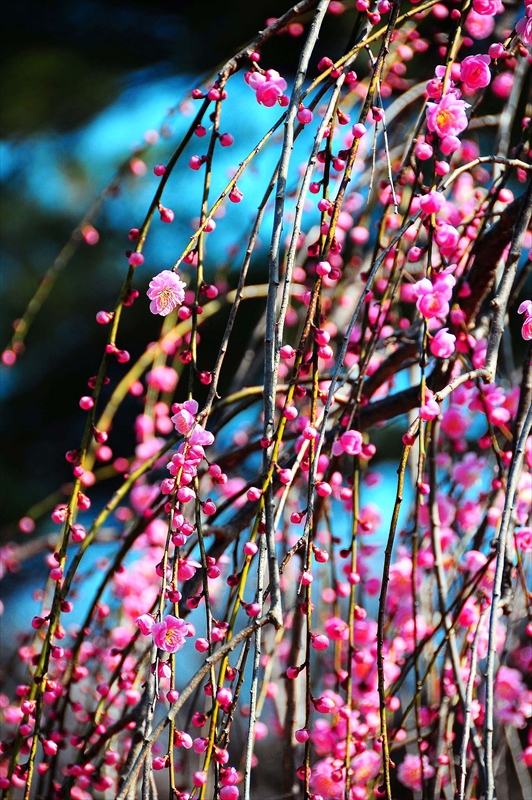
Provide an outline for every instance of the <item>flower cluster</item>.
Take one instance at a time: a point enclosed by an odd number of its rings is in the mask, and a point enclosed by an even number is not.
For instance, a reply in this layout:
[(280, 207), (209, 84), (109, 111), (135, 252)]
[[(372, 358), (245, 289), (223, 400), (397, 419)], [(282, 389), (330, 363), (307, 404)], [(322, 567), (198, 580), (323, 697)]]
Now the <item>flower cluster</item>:
[(434, 281), (425, 278), (415, 284), (413, 288), (415, 298), (417, 298), (416, 305), (421, 314), (427, 319), (440, 318), (445, 318), (449, 313), (449, 304), (456, 281), (452, 272), (444, 272), (438, 275)]
[(256, 98), (258, 103), (267, 107), (272, 107), (278, 103), (282, 105), (286, 105), (284, 93), (287, 87), (287, 83), (277, 71), (273, 69), (269, 69), (263, 73), (259, 71), (246, 73), (245, 79), (247, 83), (256, 94)]
[[(46, 586), (32, 596), (38, 607), (15, 652), (13, 690), (1, 695), (0, 790), (78, 800), (143, 793), (156, 781), (176, 800), (201, 796), (237, 800), (244, 795), (241, 764), (251, 765), (256, 796), (304, 795), (315, 800), (368, 800), (453, 791), (464, 774), (471, 797), (484, 791), (467, 734), (485, 757), (483, 730), (494, 724), (494, 759), (514, 778), (517, 760), (532, 764), (529, 604), (525, 581), (532, 561), (532, 436), (516, 451), (526, 424), (529, 386), (518, 359), (524, 344), (512, 329), (502, 347), (489, 299), (504, 302), (496, 280), (516, 242), (532, 247), (531, 231), (521, 229), (529, 171), (529, 124), (511, 86), (527, 40), (531, 6), (504, 44), (493, 39), (501, 0), (474, 0), (465, 12), (442, 3), (395, 20), (389, 0), (359, 0), (361, 73), (316, 51), (294, 99), (294, 129), (283, 128), (288, 86), (278, 71), (259, 69), (262, 45), (277, 32), (297, 38), (308, 22), (291, 19), (283, 32), (274, 21), (212, 80), (172, 110), (185, 124), (173, 154), (157, 153), (153, 220), (129, 231), (129, 240), (144, 243), (154, 225), (163, 230), (201, 196), (174, 266), (153, 277), (147, 291), (151, 312), (163, 318), (136, 360), (116, 344), (128, 329), (120, 323), (140, 293), (131, 285), (145, 256), (128, 250), (127, 282), (113, 310), (96, 313), (98, 326), (110, 325), (100, 368), (74, 406), (87, 423), (80, 445), (68, 450), (60, 490), (19, 520), (20, 535), (32, 535), (39, 522), (36, 509), (49, 508), (56, 535), (42, 537)], [(258, 104), (271, 108), (275, 124), (243, 106), (232, 112), (258, 135), (243, 157), (227, 158), (236, 139), (226, 129), (240, 88), (232, 76), (243, 67)], [(251, 267), (264, 256), (262, 214), (270, 214), (274, 196), (277, 212), (269, 246), (279, 273), (267, 288)], [(505, 113), (511, 121), (506, 158), (478, 158), (501, 147), (496, 126), (480, 126), (477, 119)], [(364, 39), (382, 19), (375, 36), (395, 25), (384, 55), (368, 68)], [(524, 315), (522, 338), (532, 341), (532, 302), (510, 296), (504, 313)], [(162, 205), (176, 176), (197, 182), (174, 212)], [(261, 739), (267, 751), (284, 748), (295, 768), (284, 776), (261, 758)], [(14, 543), (0, 549), (0, 576), (20, 568), (22, 548)], [(419, 120), (420, 93), (408, 91), (428, 61), (426, 114)], [(129, 170), (139, 178), (148, 155), (136, 151)], [(236, 745), (235, 727), (247, 727), (245, 759)], [(504, 733), (503, 725), (519, 729), (523, 754)], [(282, 163), (276, 186), (263, 166), (267, 163)], [(204, 156), (190, 155), (195, 140), (208, 140)], [(330, 28), (345, 4), (329, 2)], [(217, 225), (222, 233), (215, 248), (208, 239)], [(500, 359), (490, 383), (484, 367)], [(401, 125), (389, 124), (400, 100)], [(82, 241), (95, 243), (95, 230), (86, 229)], [(67, 624), (75, 607), (82, 625)], [(440, 63), (422, 58), (431, 47)], [(318, 15), (305, 40), (318, 33)]]

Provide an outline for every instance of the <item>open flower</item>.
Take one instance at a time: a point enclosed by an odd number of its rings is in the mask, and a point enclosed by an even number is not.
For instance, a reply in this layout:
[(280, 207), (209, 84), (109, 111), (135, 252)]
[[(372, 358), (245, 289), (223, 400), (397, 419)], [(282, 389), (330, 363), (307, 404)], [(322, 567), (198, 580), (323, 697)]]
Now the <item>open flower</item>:
[(456, 136), (467, 128), (468, 124), (468, 119), (466, 113), (466, 108), (470, 107), (466, 102), (458, 98), (456, 92), (450, 90), (442, 99), (439, 103), (427, 103), (427, 124), (429, 131), (434, 132), (441, 138), (448, 136)]
[(435, 775), (435, 769), (429, 763), (427, 756), (422, 757), (423, 765), (419, 756), (411, 754), (407, 754), (398, 769), (397, 776), (399, 781), (405, 786), (414, 791), (421, 791), (422, 787), (422, 776), (426, 781)]
[(167, 615), (162, 622), (156, 623), (152, 626), (151, 631), (155, 643), (158, 648), (167, 652), (173, 653), (180, 649), (185, 642), (185, 638), (188, 632), (188, 628), (184, 620), (175, 617), (171, 615)]
[(195, 416), (198, 410), (198, 403), (194, 400), (188, 400), (183, 403), (177, 403), (172, 406), (172, 411), (175, 411), (174, 415), (171, 419), (174, 424), (177, 431), (184, 435), (188, 434), (194, 426), (195, 422)]
[(170, 270), (164, 270), (154, 277), (150, 283), (147, 295), (152, 302), (150, 304), (150, 311), (154, 314), (159, 314), (165, 316), (172, 312), (176, 307), (184, 302), (185, 294), (184, 289), (186, 284), (179, 279), (178, 275)]
[(281, 97), (284, 91), (287, 87), (287, 83), (276, 70), (270, 69), (264, 73), (256, 72), (251, 72), (246, 75), (246, 82), (256, 93), (257, 102), (268, 107), (273, 107)]
[(517, 33), (519, 33), (523, 44), (528, 47), (532, 46), (532, 3), (526, 3), (525, 16), (518, 21), (515, 27)]
[(489, 65), (491, 60), (489, 55), (473, 55), (465, 58), (460, 65), (460, 77), (465, 87), (470, 90), (474, 90), (488, 86), (491, 80), (491, 75)]

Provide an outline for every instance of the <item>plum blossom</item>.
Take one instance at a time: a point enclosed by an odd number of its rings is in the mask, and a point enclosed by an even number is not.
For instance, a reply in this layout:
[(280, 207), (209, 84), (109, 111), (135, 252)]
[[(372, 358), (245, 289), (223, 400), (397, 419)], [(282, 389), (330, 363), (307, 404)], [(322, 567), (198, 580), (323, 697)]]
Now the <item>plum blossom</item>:
[(430, 319), (434, 317), (445, 317), (449, 312), (449, 300), (451, 299), (453, 288), (456, 282), (454, 276), (448, 273), (443, 273), (436, 278), (434, 284), (427, 278), (418, 281), (413, 287), (414, 293), (417, 298), (416, 304), (418, 309), (425, 318)]
[(525, 17), (519, 20), (515, 26), (516, 32), (520, 34), (521, 42), (528, 47), (532, 46), (532, 3), (528, 2), (525, 9)]
[(167, 615), (162, 622), (153, 624), (151, 631), (155, 645), (160, 649), (172, 653), (178, 651), (183, 645), (188, 632), (188, 627), (184, 620), (171, 615)]
[(421, 791), (422, 787), (422, 776), (425, 780), (434, 776), (436, 770), (429, 763), (427, 756), (422, 756), (423, 762), (418, 755), (407, 754), (398, 769), (397, 777), (402, 784), (414, 791)]
[(355, 456), (360, 454), (362, 451), (363, 439), (362, 435), (358, 430), (346, 430), (333, 445), (332, 451), (334, 455), (340, 455), (344, 453)]
[(471, 417), (461, 408), (456, 405), (451, 405), (443, 414), (441, 426), (443, 431), (447, 436), (453, 440), (459, 440), (465, 435), (471, 424)]
[(434, 337), (430, 343), (430, 350), (433, 355), (440, 358), (449, 358), (454, 353), (456, 338), (453, 334), (450, 334), (448, 328), (442, 328)]
[(468, 125), (468, 119), (466, 113), (469, 104), (459, 98), (456, 91), (450, 91), (437, 103), (427, 102), (427, 124), (429, 131), (436, 133), (442, 139), (447, 136), (456, 136), (466, 129)]
[(160, 365), (147, 373), (146, 378), (148, 385), (157, 389), (161, 392), (173, 392), (177, 386), (178, 376), (176, 372), (172, 367)]
[(493, 16), (499, 13), (503, 10), (502, 3), (498, 0), (473, 0), (472, 5), (475, 12), (480, 15)]
[(532, 691), (528, 690), (523, 681), (520, 671), (504, 666), (500, 666), (495, 683), (495, 711), (497, 716), (503, 723), (514, 725), (520, 728), (525, 726), (526, 719), (532, 715)]
[(425, 388), (424, 403), (420, 408), (419, 414), (421, 419), (428, 421), (437, 418), (440, 412), (440, 407), (438, 403), (434, 398), (434, 393), (430, 389)]
[(146, 294), (152, 302), (150, 304), (150, 311), (154, 314), (158, 314), (162, 316), (166, 316), (172, 312), (176, 307), (184, 302), (185, 296), (184, 288), (186, 284), (180, 280), (177, 274), (170, 270), (163, 270), (150, 281), (149, 288)]
[[(521, 331), (523, 339), (526, 341), (532, 340), (532, 300), (525, 300), (520, 305), (518, 309), (518, 314), (524, 314), (524, 320)], [(532, 3), (529, 7), (532, 13)], [(532, 23), (532, 17), (531, 19), (531, 25)]]
[(491, 36), (495, 28), (495, 21), (491, 15), (483, 14), (479, 13), (473, 8), (469, 13), (466, 19), (465, 26), (467, 33), (473, 38), (477, 40), (482, 40)]
[(515, 531), (515, 541), (516, 547), (520, 549), (524, 552), (532, 552), (532, 527), (523, 527)]
[(214, 436), (211, 432), (207, 431), (200, 425), (196, 424), (193, 429), (189, 437), (189, 441), (190, 445), (200, 447), (209, 446), (213, 444), (214, 440)]
[[(435, 69), (435, 75), (436, 77), (427, 82), (426, 89), (428, 95), (431, 99), (438, 100), (441, 98), (443, 83), (443, 79), (447, 70), (444, 65), (438, 65)], [(455, 85), (451, 83), (451, 88)]]
[(154, 618), (149, 614), (142, 614), (136, 619), (136, 623), (140, 630), (143, 635), (148, 635), (150, 634), (155, 623)]
[(509, 409), (505, 406), (506, 398), (505, 392), (503, 388), (494, 383), (484, 386), (482, 392), (482, 397), (479, 393), (475, 394), (469, 403), (470, 410), (486, 413), (489, 421), (494, 425), (499, 426), (506, 424), (510, 419), (512, 415)]
[(378, 775), (381, 767), (382, 760), (382, 756), (378, 754), (375, 750), (367, 750), (354, 756), (350, 765), (353, 772), (352, 781), (359, 784), (366, 784)]
[(322, 796), (326, 800), (339, 800), (344, 796), (345, 790), (345, 773), (343, 761), (339, 759), (326, 758), (316, 763), (312, 771), (311, 782), (311, 788), (314, 793)]
[(460, 65), (460, 76), (463, 83), (467, 89), (473, 91), (488, 86), (491, 80), (491, 74), (488, 66), (491, 60), (489, 55), (473, 55), (465, 58)]
[(442, 193), (437, 191), (432, 190), (427, 194), (420, 198), (420, 207), (425, 214), (435, 214), (439, 212), (445, 203), (445, 199)]
[(458, 244), (460, 237), (458, 232), (455, 227), (447, 223), (442, 223), (437, 226), (434, 235), (434, 239), (439, 248), (441, 255), (447, 258), (452, 257)]
[(194, 400), (188, 400), (183, 403), (177, 403), (172, 406), (172, 410), (174, 415), (171, 419), (174, 424), (177, 431), (185, 436), (193, 429), (195, 422), (195, 416), (198, 410), (198, 402)]
[(468, 452), (461, 461), (455, 464), (452, 469), (452, 474), (453, 480), (459, 484), (462, 489), (470, 489), (479, 482), (487, 466), (487, 462), (485, 458), (479, 457), (473, 452)]
[(287, 83), (276, 70), (270, 69), (264, 73), (258, 72), (247, 73), (245, 80), (248, 84), (256, 93), (257, 102), (268, 107), (273, 107), (282, 96), (287, 87)]

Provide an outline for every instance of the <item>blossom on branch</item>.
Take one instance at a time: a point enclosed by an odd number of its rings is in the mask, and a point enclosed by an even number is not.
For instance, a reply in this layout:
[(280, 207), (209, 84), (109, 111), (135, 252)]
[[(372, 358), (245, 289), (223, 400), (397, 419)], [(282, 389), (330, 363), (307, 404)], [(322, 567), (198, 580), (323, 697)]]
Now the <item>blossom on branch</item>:
[(146, 294), (152, 302), (150, 304), (150, 311), (154, 314), (158, 314), (162, 316), (166, 316), (172, 312), (175, 308), (183, 303), (185, 298), (184, 288), (186, 284), (180, 280), (177, 274), (170, 270), (163, 270), (150, 281), (149, 288)]
[(442, 139), (447, 136), (456, 136), (466, 129), (468, 125), (468, 119), (466, 113), (466, 109), (470, 106), (466, 102), (460, 99), (456, 91), (449, 91), (442, 99), (439, 103), (427, 102), (427, 124), (429, 131), (436, 133)]
[(187, 624), (183, 620), (172, 615), (167, 615), (162, 622), (156, 623), (152, 626), (151, 631), (155, 645), (160, 649), (168, 652), (173, 653), (180, 649), (183, 645), (188, 632)]
[(519, 305), (518, 312), (520, 314), (524, 314), (524, 320), (521, 331), (523, 339), (527, 341), (532, 341), (532, 300), (526, 300)]

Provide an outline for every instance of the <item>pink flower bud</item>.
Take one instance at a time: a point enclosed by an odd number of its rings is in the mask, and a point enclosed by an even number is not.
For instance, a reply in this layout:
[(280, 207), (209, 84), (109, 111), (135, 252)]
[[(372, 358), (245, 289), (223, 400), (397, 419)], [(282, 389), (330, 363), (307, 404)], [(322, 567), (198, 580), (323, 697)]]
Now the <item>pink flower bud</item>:
[(287, 345), (282, 346), (279, 353), (281, 358), (284, 359), (290, 359), (294, 356), (295, 352), (294, 348), (291, 346), (287, 344)]
[(313, 648), (319, 651), (326, 650), (329, 646), (329, 641), (328, 637), (323, 634), (316, 635), (311, 635), (311, 644)]
[(313, 113), (309, 109), (304, 107), (300, 107), (297, 113), (297, 118), (300, 123), (304, 125), (308, 124), (312, 121), (313, 117)]
[[(360, 123), (356, 123), (352, 128), (352, 133), (355, 138), (358, 139), (362, 138), (366, 132), (366, 128), (364, 124)], [(360, 2), (360, 0), (357, 1)], [(363, 1), (366, 2), (366, 0)]]

